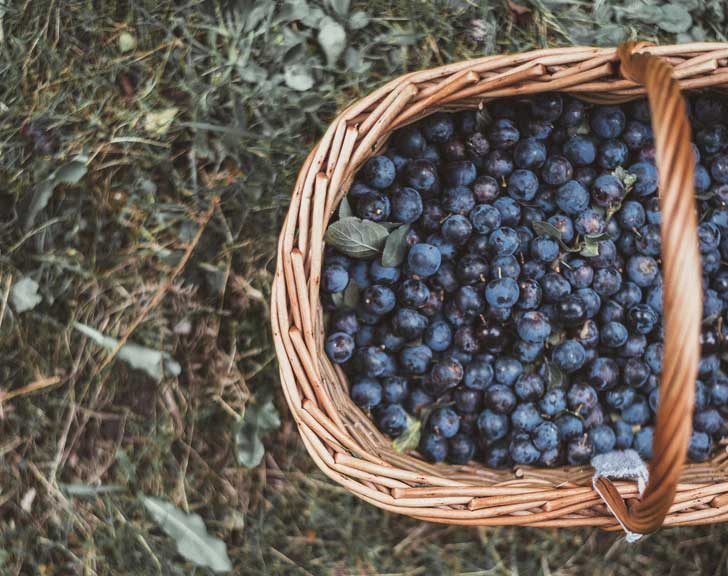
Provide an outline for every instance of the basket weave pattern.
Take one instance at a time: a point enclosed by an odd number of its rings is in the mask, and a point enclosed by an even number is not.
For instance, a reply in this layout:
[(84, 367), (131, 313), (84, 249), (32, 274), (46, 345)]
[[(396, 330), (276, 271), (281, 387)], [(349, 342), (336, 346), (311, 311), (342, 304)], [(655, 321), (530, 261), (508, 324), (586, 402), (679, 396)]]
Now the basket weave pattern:
[(307, 450), (324, 473), (359, 497), (383, 509), (430, 521), (466, 525), (595, 526), (620, 530), (619, 524), (592, 485), (591, 467), (541, 469), (522, 466), (506, 471), (488, 469), (475, 463), (465, 466), (431, 465), (412, 455), (398, 453), (349, 397), (347, 380), (341, 369), (330, 362), (323, 351), (324, 326), (319, 297), (324, 231), (360, 165), (385, 146), (390, 132), (435, 111), (477, 108), (491, 100), (557, 90), (596, 103), (619, 103), (647, 94), (652, 109), (663, 216), (662, 238), (665, 311), (665, 358), (648, 488), (640, 499), (634, 482), (599, 480), (599, 488), (611, 509), (630, 530), (647, 533), (662, 525), (689, 525), (728, 521), (728, 453), (724, 444), (711, 462), (683, 465), (691, 428), (695, 377), (700, 354), (701, 272), (697, 241), (690, 132), (679, 92), (704, 88), (728, 88), (728, 44), (702, 43), (655, 47), (631, 43), (614, 50), (579, 47), (540, 50), (516, 55), (491, 56), (401, 76), (344, 110), (330, 126), (301, 169), (278, 246), (278, 261), (272, 293), (272, 325), (283, 390)]

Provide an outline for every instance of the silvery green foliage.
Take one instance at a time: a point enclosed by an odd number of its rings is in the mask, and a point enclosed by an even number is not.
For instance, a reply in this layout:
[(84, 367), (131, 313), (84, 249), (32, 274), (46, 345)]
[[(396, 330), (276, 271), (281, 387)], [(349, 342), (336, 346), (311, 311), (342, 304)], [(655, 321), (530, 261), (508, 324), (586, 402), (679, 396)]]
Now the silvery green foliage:
[(241, 422), (236, 436), (237, 448), (237, 458), (239, 463), (247, 468), (252, 468), (260, 464), (265, 452), (262, 439), (266, 434), (280, 426), (280, 419), (277, 411), (270, 398), (259, 404), (249, 404), (246, 408), (244, 416)]
[(233, 567), (227, 553), (227, 547), (223, 541), (208, 534), (203, 519), (197, 514), (186, 514), (170, 503), (158, 498), (143, 496), (141, 501), (151, 516), (164, 532), (174, 539), (179, 554), (196, 565), (210, 568), (217, 573), (223, 573), (231, 571)]

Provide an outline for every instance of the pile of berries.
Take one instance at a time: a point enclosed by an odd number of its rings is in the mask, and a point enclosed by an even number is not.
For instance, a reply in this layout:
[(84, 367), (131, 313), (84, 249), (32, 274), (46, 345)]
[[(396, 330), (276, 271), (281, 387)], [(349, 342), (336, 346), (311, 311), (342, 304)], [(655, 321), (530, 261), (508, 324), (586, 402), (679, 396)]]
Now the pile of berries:
[[(663, 312), (658, 179), (648, 103), (642, 99), (623, 106), (592, 106), (561, 94), (545, 94), (523, 101), (495, 101), (482, 112), (437, 113), (392, 135), (387, 151), (366, 161), (352, 185), (347, 198), (352, 220), (404, 225), (401, 265), (384, 265), (380, 254), (369, 259), (353, 258), (345, 246), (328, 243), (322, 275), (322, 302), (329, 315), (325, 352), (348, 373), (352, 400), (372, 417), (381, 431), (393, 438), (406, 437), (426, 460), (462, 464), (474, 458), (495, 469), (520, 464), (547, 467), (588, 463), (595, 454), (633, 447), (643, 458), (650, 459), (663, 351)], [(727, 431), (728, 401), (726, 300), (728, 296), (728, 231), (728, 108), (719, 97), (704, 93), (685, 101), (693, 128), (704, 294), (702, 347), (689, 458), (704, 461)]]

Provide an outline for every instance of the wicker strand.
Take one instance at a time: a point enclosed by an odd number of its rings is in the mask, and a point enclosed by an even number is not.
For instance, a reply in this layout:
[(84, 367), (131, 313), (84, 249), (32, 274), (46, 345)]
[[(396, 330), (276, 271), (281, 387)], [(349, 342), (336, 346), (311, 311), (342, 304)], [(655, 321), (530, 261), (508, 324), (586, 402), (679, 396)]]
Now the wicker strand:
[(683, 465), (690, 430), (701, 313), (700, 262), (696, 244), (696, 223), (692, 184), (693, 159), (689, 144), (690, 133), (677, 90), (728, 88), (728, 44), (697, 43), (671, 46), (627, 45), (620, 49), (580, 47), (543, 49), (520, 54), (491, 56), (404, 75), (343, 110), (303, 164), (280, 239), (271, 307), (274, 340), (283, 388), (307, 449), (325, 474), (364, 500), (383, 509), (434, 522), (465, 525), (526, 525), (540, 527), (599, 526), (610, 531), (622, 529), (590, 484), (593, 471), (588, 466), (547, 469), (520, 467), (513, 470), (489, 470), (475, 463), (465, 466), (429, 465), (412, 454), (395, 453), (390, 442), (348, 398), (344, 373), (331, 365), (323, 351), (322, 318), (318, 297), (325, 227), (350, 184), (357, 169), (367, 158), (384, 148), (393, 129), (439, 110), (475, 109), (495, 98), (521, 97), (555, 89), (596, 103), (621, 103), (647, 94), (651, 105), (660, 179), (665, 321), (665, 355), (650, 481), (641, 500), (633, 483), (603, 481), (606, 496), (629, 530), (647, 532), (663, 526), (690, 525), (728, 521), (728, 445), (709, 462)]

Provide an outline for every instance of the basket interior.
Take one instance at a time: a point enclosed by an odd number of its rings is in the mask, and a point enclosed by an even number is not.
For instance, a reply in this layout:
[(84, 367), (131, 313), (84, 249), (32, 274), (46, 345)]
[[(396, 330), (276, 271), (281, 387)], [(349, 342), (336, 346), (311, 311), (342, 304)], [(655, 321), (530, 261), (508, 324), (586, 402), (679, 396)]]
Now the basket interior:
[[(545, 468), (526, 466), (517, 466), (513, 469), (502, 470), (489, 468), (474, 459), (466, 465), (456, 465), (444, 463), (432, 464), (422, 459), (416, 449), (403, 454), (393, 449), (392, 440), (377, 429), (369, 416), (350, 399), (348, 378), (340, 367), (330, 362), (326, 355), (322, 353), (322, 361), (327, 368), (332, 400), (343, 423), (362, 444), (365, 449), (375, 453), (383, 460), (393, 465), (411, 470), (484, 485), (510, 483), (522, 484), (525, 479), (557, 485), (567, 482), (576, 485), (591, 485), (593, 470), (590, 466), (564, 466), (556, 468)], [(686, 482), (696, 483), (728, 481), (728, 453), (724, 447), (728, 445), (728, 437), (724, 437), (720, 445), (715, 448), (715, 455), (710, 461), (698, 463), (686, 462), (682, 478)], [(487, 110), (487, 101), (481, 99), (476, 102), (460, 102), (430, 110), (412, 120), (411, 124), (440, 111), (458, 112), (464, 110)], [(379, 145), (371, 151), (373, 156), (387, 151), (389, 140), (393, 132), (389, 131), (379, 141)], [(576, 94), (570, 95), (592, 104), (612, 103), (612, 99)], [(336, 208), (346, 194), (356, 174), (354, 169), (339, 192), (335, 204)], [(320, 325), (324, 327), (320, 332), (320, 345), (322, 350), (325, 337), (325, 320), (322, 315)], [(712, 88), (689, 92), (720, 92), (722, 96), (728, 89)], [(636, 94), (631, 100), (643, 97)], [(509, 100), (509, 97), (491, 100)]]

